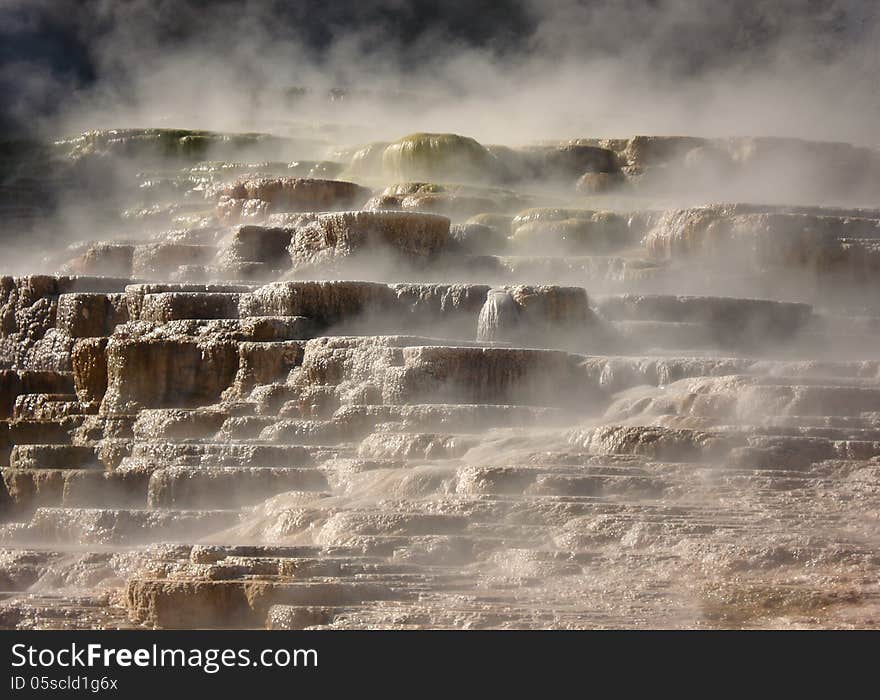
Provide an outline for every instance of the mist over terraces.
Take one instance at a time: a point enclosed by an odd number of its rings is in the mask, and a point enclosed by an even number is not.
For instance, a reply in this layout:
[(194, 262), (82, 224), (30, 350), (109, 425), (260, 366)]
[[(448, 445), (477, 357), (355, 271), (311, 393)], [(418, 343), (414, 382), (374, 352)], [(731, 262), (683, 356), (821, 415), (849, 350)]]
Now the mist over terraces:
[(871, 627), (877, 622), (880, 511), (880, 152), (866, 147), (798, 139), (634, 136), (496, 145), (453, 133), (414, 133), (387, 141), (362, 142), (345, 129), (248, 133), (128, 127), (7, 148), (4, 210), (7, 276), (0, 277), (0, 626), (8, 628), (226, 627), (277, 628)]

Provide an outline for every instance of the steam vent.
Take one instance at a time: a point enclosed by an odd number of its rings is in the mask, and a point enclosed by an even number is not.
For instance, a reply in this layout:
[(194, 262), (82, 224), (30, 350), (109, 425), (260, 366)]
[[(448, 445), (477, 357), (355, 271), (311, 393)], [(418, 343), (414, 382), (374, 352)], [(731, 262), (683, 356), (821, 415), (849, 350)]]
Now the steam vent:
[(343, 130), (230, 133), (157, 129), (95, 130), (44, 144), (17, 142), (4, 149), (3, 227), (34, 234), (5, 249), (0, 289), (0, 626), (7, 628), (332, 628), (873, 627), (880, 618), (880, 235), (879, 151), (857, 146), (782, 138), (624, 137), (496, 145), (458, 134), (416, 133), (367, 144)]

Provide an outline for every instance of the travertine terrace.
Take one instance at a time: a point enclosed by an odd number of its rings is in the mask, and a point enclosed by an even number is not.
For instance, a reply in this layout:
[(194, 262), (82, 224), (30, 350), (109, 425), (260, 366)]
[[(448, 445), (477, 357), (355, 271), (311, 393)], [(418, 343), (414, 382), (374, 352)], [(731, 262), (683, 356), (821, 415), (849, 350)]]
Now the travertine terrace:
[(880, 152), (842, 144), (763, 138), (632, 137), (499, 146), (452, 134), (415, 134), (383, 143), (322, 142), (258, 134), (131, 129), (86, 133), (45, 147), (3, 151), (27, 168), (3, 202), (9, 228), (49, 221), (62, 233), (71, 200), (101, 223), (86, 231), (71, 218), (69, 237), (25, 261), (26, 272), (0, 277), (0, 626), (10, 628), (317, 628), (873, 627), (880, 615)]

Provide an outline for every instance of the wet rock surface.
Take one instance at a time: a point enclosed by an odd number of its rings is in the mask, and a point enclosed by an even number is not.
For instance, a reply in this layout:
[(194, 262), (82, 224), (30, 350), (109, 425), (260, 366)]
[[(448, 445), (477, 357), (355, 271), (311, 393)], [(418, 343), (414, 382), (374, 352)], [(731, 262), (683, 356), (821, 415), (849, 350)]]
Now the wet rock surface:
[[(50, 150), (64, 171), (109, 187), (92, 205), (113, 223), (39, 254), (30, 273), (0, 276), (0, 626), (18, 628), (182, 627), (325, 628), (875, 627), (880, 606), (876, 543), (880, 534), (880, 243), (880, 161), (872, 149), (782, 139), (715, 139), (641, 136), (508, 146), (484, 145), (464, 135), (416, 133), (394, 141), (327, 147), (266, 135), (129, 128), (91, 132), (57, 142)], [(786, 182), (774, 193), (791, 199), (764, 203), (752, 184), (770, 177)]]

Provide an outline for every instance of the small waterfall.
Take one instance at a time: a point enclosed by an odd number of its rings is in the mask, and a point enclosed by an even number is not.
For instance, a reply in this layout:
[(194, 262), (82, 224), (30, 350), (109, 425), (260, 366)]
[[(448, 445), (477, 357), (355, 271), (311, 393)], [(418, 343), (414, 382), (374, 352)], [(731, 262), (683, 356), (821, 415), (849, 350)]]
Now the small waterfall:
[(503, 289), (493, 289), (488, 292), (487, 298), (479, 314), (476, 339), (480, 341), (486, 341), (507, 340), (515, 333), (520, 323), (520, 310), (510, 293)]

